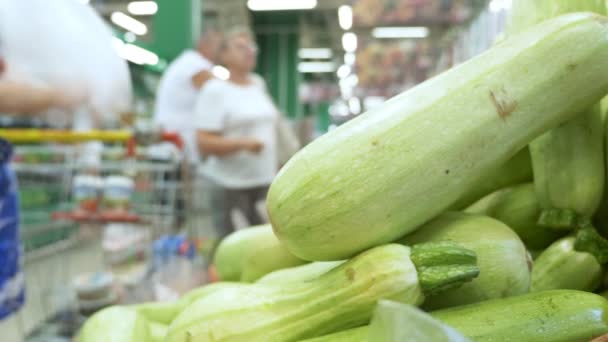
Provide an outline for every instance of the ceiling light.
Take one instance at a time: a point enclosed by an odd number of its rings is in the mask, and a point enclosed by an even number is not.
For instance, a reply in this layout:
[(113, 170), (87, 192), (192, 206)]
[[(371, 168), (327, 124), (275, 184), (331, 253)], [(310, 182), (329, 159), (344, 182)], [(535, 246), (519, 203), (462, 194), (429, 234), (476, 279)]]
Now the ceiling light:
[(129, 43), (131, 43), (135, 42), (136, 38), (136, 35), (132, 32), (129, 31), (124, 34), (124, 40)]
[(128, 12), (134, 15), (152, 15), (156, 14), (158, 10), (158, 4), (154, 1), (135, 1), (129, 3), (127, 7)]
[(300, 59), (328, 59), (332, 58), (333, 54), (332, 50), (329, 48), (303, 48), (299, 50), (298, 54)]
[(400, 38), (426, 38), (429, 34), (429, 29), (426, 27), (378, 27), (373, 29), (372, 34), (375, 38), (380, 38), (378, 39), (387, 38), (391, 39)]
[(301, 73), (331, 73), (335, 72), (336, 68), (334, 62), (300, 62), (298, 65), (298, 71)]
[(148, 31), (147, 26), (141, 22), (121, 12), (114, 12), (111, 16), (111, 20), (115, 25), (119, 26), (124, 29), (132, 32), (138, 35), (145, 35)]
[(285, 10), (301, 10), (312, 9), (317, 6), (317, 0), (248, 0), (247, 5), (250, 10), (255, 11), (262, 11)]
[(219, 79), (224, 80), (228, 80), (230, 77), (230, 71), (224, 67), (222, 66), (217, 65), (212, 68), (212, 74)]
[(345, 78), (351, 73), (351, 69), (350, 66), (346, 65), (342, 65), (338, 68), (337, 72), (337, 76), (341, 79)]
[(506, 10), (510, 9), (512, 5), (512, 1), (510, 0), (492, 0), (489, 4), (489, 8), (491, 12), (498, 12), (502, 10)]
[(354, 65), (356, 61), (356, 57), (355, 53), (351, 52), (349, 52), (344, 54), (344, 63), (347, 65)]
[(133, 63), (141, 65), (145, 64), (154, 65), (159, 64), (159, 59), (157, 55), (147, 50), (135, 45), (131, 44), (120, 44), (118, 39), (113, 40), (113, 44), (119, 55), (121, 57)]
[(352, 7), (347, 5), (344, 5), (339, 7), (338, 12), (339, 26), (344, 30), (349, 30), (352, 28), (353, 22), (353, 14)]
[(354, 33), (350, 32), (348, 32), (343, 34), (342, 38), (342, 42), (343, 48), (346, 52), (355, 52), (357, 48), (357, 37)]

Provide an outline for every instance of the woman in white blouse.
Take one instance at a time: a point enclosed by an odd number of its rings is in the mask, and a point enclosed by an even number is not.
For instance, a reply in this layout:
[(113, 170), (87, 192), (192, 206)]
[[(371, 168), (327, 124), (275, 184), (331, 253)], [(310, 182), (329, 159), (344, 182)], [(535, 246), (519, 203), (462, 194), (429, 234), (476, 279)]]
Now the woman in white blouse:
[(227, 81), (216, 79), (210, 80), (200, 92), (196, 108), (196, 119), (193, 123), (197, 129), (197, 137), (199, 149), (207, 157), (200, 171), (217, 186), (211, 195), (214, 224), (221, 230), (220, 235), (225, 236), (235, 229), (230, 215), (234, 209), (240, 210), (248, 220), (250, 225), (261, 224), (263, 220), (256, 209), (256, 204), (264, 200), (269, 186), (277, 171), (277, 137), (276, 130), (279, 114), (266, 89), (264, 82), (261, 77), (253, 73), (257, 62), (257, 48), (250, 34), (244, 31), (239, 31), (226, 36), (220, 50), (221, 63), (230, 71), (230, 77)]

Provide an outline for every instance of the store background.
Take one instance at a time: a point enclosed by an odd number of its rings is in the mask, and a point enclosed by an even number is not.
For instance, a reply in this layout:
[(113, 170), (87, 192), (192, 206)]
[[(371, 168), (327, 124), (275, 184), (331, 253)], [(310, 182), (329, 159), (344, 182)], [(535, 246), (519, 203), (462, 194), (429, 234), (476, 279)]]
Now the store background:
[[(235, 27), (249, 27), (255, 34), (260, 50), (258, 72), (264, 77), (275, 100), (303, 142), (308, 142), (391, 97), (486, 50), (499, 38), (505, 27), (511, 0), (363, 0), (267, 1), (274, 4), (309, 5), (310, 9), (271, 11), (251, 11), (257, 1), (233, 0), (166, 0), (135, 2), (124, 0), (72, 0), (89, 3), (106, 21), (114, 33), (113, 44), (119, 55), (129, 61), (134, 94), (133, 111), (122, 115), (114, 128), (150, 127), (156, 90), (162, 73), (170, 61), (196, 40), (202, 26), (226, 30)], [(26, 253), (25, 268), (28, 298), (26, 307), (17, 315), (0, 323), (0, 333), (5, 341), (18, 341), (32, 332), (52, 333), (56, 326), (44, 326), (43, 322), (70, 308), (78, 310), (70, 284), (77, 275), (108, 268), (108, 249), (100, 243), (99, 228), (48, 219), (58, 204), (69, 201), (73, 170), (57, 169), (57, 164), (69, 162), (71, 150), (42, 151), (30, 146), (21, 150), (20, 159), (27, 162), (16, 166), (21, 173), (21, 204), (24, 210), (22, 231)], [(65, 128), (56, 122), (16, 119), (0, 116), (0, 126), (7, 128), (48, 127)], [(117, 277), (139, 270), (149, 263), (149, 258), (132, 257), (127, 265), (118, 271)], [(189, 224), (189, 234), (204, 238), (207, 223), (204, 219)], [(124, 236), (129, 227), (105, 227), (104, 238), (112, 240), (112, 233)], [(104, 151), (104, 160), (111, 160), (123, 152), (119, 149)], [(187, 276), (204, 277), (198, 274), (193, 276), (191, 264), (174, 266), (187, 268)], [(225, 70), (217, 68), (213, 71), (217, 77), (225, 77)], [(150, 166), (149, 173), (154, 183), (156, 166)], [(140, 236), (135, 233), (133, 245), (138, 245)]]

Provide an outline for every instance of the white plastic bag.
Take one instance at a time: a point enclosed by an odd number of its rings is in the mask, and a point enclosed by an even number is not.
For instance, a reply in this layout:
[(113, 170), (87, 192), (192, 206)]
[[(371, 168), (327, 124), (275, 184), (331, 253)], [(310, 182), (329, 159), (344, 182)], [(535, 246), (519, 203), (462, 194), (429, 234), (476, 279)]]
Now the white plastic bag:
[(7, 66), (5, 77), (60, 89), (70, 96), (87, 99), (86, 110), (90, 113), (98, 113), (106, 120), (115, 118), (117, 114), (128, 110), (131, 103), (131, 84), (127, 64), (112, 47), (112, 36), (110, 30), (91, 7), (74, 0), (0, 0), (0, 43)]

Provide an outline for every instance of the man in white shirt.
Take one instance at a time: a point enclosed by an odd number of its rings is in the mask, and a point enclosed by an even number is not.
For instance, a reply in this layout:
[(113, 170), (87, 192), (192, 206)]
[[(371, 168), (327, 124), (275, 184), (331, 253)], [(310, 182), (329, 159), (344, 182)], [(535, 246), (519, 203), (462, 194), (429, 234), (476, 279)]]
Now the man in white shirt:
[(161, 80), (157, 95), (154, 121), (164, 129), (180, 133), (185, 144), (185, 152), (191, 164), (196, 164), (199, 160), (199, 155), (195, 140), (195, 130), (192, 124), (194, 117), (194, 109), (198, 93), (201, 88), (212, 76), (211, 71), (215, 62), (221, 40), (220, 32), (214, 31), (206, 31), (198, 42), (196, 50), (186, 50), (171, 63)]

